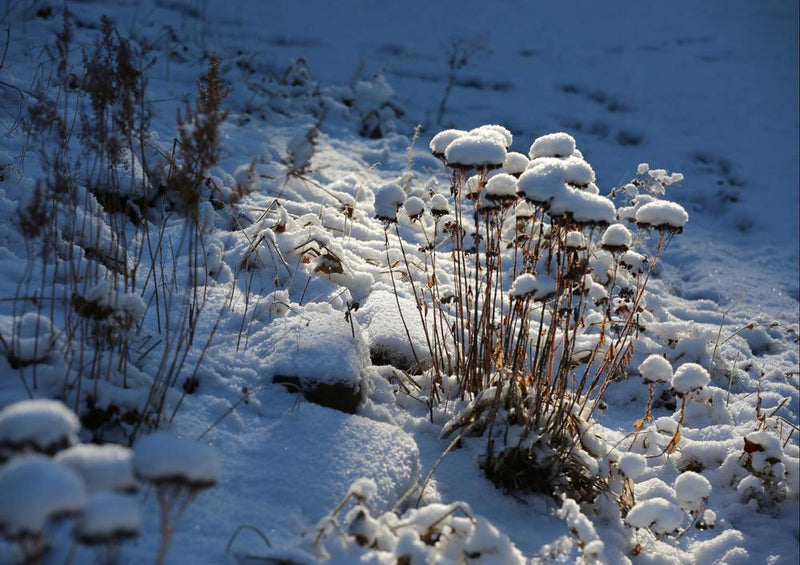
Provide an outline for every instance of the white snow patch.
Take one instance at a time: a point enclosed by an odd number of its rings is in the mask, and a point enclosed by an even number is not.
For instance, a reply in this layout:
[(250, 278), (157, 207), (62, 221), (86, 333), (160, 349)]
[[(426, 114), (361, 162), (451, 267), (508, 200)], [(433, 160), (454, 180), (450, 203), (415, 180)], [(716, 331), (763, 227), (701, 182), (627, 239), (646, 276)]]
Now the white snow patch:
[(672, 387), (678, 394), (683, 395), (687, 394), (693, 390), (697, 390), (707, 385), (710, 380), (710, 376), (707, 370), (701, 366), (695, 363), (685, 363), (676, 370), (671, 380)]
[(567, 133), (560, 132), (545, 135), (538, 138), (534, 141), (530, 149), (529, 154), (531, 160), (542, 157), (567, 157), (571, 155), (575, 152), (576, 146), (575, 139)]
[(638, 225), (649, 226), (658, 229), (670, 228), (673, 229), (682, 229), (684, 225), (688, 222), (689, 216), (683, 207), (676, 203), (667, 201), (655, 200), (641, 206), (635, 213), (635, 219)]
[(653, 354), (647, 357), (638, 367), (638, 371), (645, 383), (668, 383), (673, 376), (673, 370), (671, 364), (665, 358), (660, 355)]

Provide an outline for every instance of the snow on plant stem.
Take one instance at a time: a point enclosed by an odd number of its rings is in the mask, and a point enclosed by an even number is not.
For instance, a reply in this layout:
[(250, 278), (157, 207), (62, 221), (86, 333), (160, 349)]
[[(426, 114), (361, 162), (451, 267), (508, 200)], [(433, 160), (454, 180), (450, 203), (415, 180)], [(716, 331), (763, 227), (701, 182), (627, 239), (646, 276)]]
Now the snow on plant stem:
[(80, 424), (76, 415), (60, 401), (45, 399), (34, 399), (21, 401), (5, 407), (0, 413), (0, 461), (5, 450), (18, 451), (31, 450), (44, 453), (52, 453), (76, 442)]

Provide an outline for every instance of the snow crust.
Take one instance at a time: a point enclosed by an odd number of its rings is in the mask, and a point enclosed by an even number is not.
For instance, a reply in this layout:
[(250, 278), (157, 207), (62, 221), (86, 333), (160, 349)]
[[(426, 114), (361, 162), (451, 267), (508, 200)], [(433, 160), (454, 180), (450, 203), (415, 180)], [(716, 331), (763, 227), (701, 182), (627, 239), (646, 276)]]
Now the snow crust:
[(219, 479), (221, 471), (221, 462), (216, 451), (207, 445), (163, 431), (159, 431), (141, 439), (136, 445), (134, 450), (133, 465), (136, 476), (145, 481), (157, 483), (175, 483), (193, 487), (202, 488), (214, 485)]
[(60, 401), (45, 399), (34, 399), (21, 401), (5, 407), (0, 413), (0, 449), (8, 449), (17, 450), (27, 447), (43, 452), (47, 452), (57, 447), (65, 447), (77, 441), (77, 434), (80, 428), (80, 423), (76, 415)]

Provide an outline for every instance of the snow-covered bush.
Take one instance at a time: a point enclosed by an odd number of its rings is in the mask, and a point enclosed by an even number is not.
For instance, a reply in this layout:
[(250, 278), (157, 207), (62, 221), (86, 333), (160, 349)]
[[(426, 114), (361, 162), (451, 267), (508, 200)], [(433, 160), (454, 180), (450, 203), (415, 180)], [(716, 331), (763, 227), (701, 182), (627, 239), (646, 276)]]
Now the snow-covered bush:
[[(568, 491), (579, 500), (593, 499), (601, 486), (588, 461), (597, 456), (587, 444), (585, 433), (611, 379), (624, 373), (630, 360), (647, 281), (665, 248), (687, 219), (680, 206), (658, 200), (658, 188), (667, 183), (663, 175), (648, 176), (625, 194), (634, 199), (640, 187), (652, 205), (637, 217), (638, 209), (619, 214), (612, 198), (600, 195), (594, 170), (583, 158), (571, 136), (562, 132), (543, 136), (533, 141), (528, 156), (510, 152), (512, 134), (503, 126), (487, 125), (468, 131), (452, 129), (437, 133), (430, 143), (431, 152), (453, 170), (449, 196), (436, 192), (430, 198), (428, 220), (418, 198), (395, 186), (383, 188), (376, 197), (376, 215), (400, 235), (396, 211), (405, 203), (411, 227), (418, 225), (428, 253), (422, 260), (425, 281), (417, 284), (404, 248), (405, 278), (411, 280), (430, 360), (431, 400), (456, 395), (467, 404), (445, 428), (444, 435), (486, 433), (486, 456), (482, 462), (485, 473), (498, 485), (510, 490)], [(458, 382), (457, 390), (435, 388), (452, 379)], [(670, 374), (653, 376), (652, 383), (670, 379)]]

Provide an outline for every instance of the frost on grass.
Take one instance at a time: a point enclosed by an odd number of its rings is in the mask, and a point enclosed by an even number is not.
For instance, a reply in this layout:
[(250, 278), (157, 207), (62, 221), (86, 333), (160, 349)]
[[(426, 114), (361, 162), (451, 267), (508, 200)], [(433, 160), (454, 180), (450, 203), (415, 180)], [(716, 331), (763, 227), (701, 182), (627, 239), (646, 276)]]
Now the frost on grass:
[(10, 539), (40, 535), (49, 520), (62, 516), (77, 513), (86, 505), (87, 495), (82, 481), (74, 472), (44, 456), (38, 455), (29, 455), (17, 458), (10, 462), (0, 473), (0, 530)]
[(0, 460), (10, 452), (32, 451), (52, 454), (76, 442), (80, 424), (76, 415), (61, 402), (47, 399), (36, 399), (17, 402), (6, 407), (0, 413)]
[(97, 544), (114, 542), (137, 535), (141, 524), (140, 503), (138, 499), (129, 495), (105, 492), (94, 495), (89, 500), (75, 526), (75, 536), (81, 543), (90, 544)]
[(174, 483), (194, 488), (204, 488), (214, 485), (218, 481), (221, 469), (221, 463), (216, 451), (208, 446), (189, 439), (182, 438), (168, 432), (158, 431), (142, 439), (135, 445), (133, 464), (136, 476), (145, 481), (160, 484)]
[(96, 445), (92, 444), (79, 444), (61, 452), (56, 457), (56, 461), (76, 472), (83, 480), (90, 494), (106, 491), (125, 491), (136, 490), (138, 483), (133, 472), (133, 452), (128, 448), (113, 444)]

